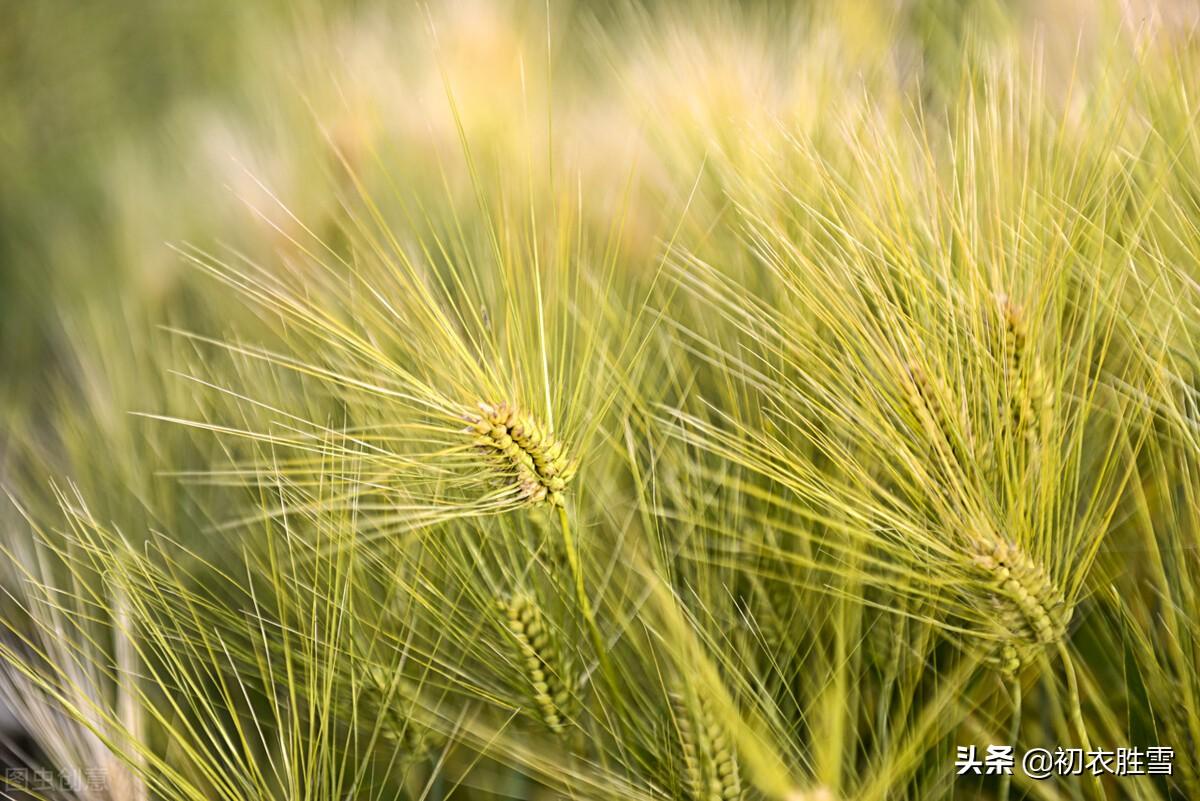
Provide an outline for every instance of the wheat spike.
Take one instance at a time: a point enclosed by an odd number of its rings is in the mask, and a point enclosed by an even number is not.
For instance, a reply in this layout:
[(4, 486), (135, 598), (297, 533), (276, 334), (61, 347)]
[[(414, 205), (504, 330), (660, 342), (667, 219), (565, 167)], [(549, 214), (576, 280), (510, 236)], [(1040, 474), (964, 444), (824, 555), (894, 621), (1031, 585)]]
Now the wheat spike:
[(1005, 673), (1015, 673), (1035, 649), (1056, 642), (1065, 634), (1070, 612), (1062, 593), (1055, 585), (1045, 568), (1014, 544), (996, 536), (979, 537), (974, 543), (973, 562), (984, 574), (993, 588), (992, 603), (998, 613), (998, 623), (1007, 638), (1000, 648), (998, 662)]
[(708, 703), (703, 697), (697, 697), (694, 714), (682, 692), (669, 695), (683, 756), (685, 786), (689, 797), (694, 801), (734, 801), (742, 798), (743, 792), (737, 759), (725, 730), (715, 719)]
[(368, 672), (370, 697), (381, 707), (380, 737), (396, 744), (405, 762), (421, 761), (433, 750), (444, 744), (444, 738), (424, 721), (416, 701), (417, 691), (408, 681), (381, 667), (372, 667)]
[(967, 464), (974, 447), (973, 436), (966, 426), (955, 419), (960, 415), (954, 415), (946, 408), (941, 399), (951, 396), (942, 384), (917, 363), (911, 362), (907, 366), (905, 378), (901, 381), (908, 404), (918, 418), (933, 449), (946, 451), (955, 464), (962, 466)]
[(566, 487), (576, 471), (578, 464), (567, 456), (563, 443), (547, 432), (530, 417), (519, 413), (515, 407), (507, 403), (491, 404), (480, 402), (478, 414), (467, 415), (467, 419), (481, 449), (492, 456), (500, 473), (512, 480), (522, 501), (535, 504), (546, 503), (556, 506), (561, 505)]
[(1045, 385), (1045, 379), (1041, 361), (1029, 345), (1027, 326), (1023, 308), (1016, 304), (1005, 294), (999, 298), (1003, 348), (1004, 381), (1008, 389), (1011, 421), (1016, 430), (1032, 442), (1039, 442), (1044, 435), (1044, 421), (1050, 407), (1050, 401)]
[(570, 673), (539, 608), (533, 598), (525, 594), (518, 594), (500, 604), (506, 617), (508, 629), (517, 646), (519, 660), (531, 687), (533, 699), (539, 715), (550, 730), (557, 734), (564, 734), (568, 724), (567, 710), (572, 698)]

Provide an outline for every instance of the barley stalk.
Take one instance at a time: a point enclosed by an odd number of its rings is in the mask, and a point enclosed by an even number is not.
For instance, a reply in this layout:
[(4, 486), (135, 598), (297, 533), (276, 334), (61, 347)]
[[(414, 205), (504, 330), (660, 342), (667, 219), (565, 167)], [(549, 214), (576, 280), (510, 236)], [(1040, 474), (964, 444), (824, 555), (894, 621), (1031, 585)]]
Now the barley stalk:
[[(1020, 734), (1023, 703), (1023, 690), (1020, 678), (1014, 672), (1012, 676), (1011, 689), (1012, 709), (1009, 733), (1007, 742), (1017, 744)], [(999, 801), (1008, 801), (1011, 791), (1011, 775), (1005, 773), (1001, 779), (999, 791)]]

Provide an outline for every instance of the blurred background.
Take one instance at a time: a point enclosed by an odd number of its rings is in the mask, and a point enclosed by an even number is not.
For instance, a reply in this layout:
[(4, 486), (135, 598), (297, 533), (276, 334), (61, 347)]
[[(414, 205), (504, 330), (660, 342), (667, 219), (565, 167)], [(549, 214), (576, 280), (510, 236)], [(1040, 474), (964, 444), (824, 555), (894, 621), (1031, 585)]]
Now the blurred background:
[[(585, 219), (602, 231), (622, 203), (630, 209), (622, 239), (627, 270), (648, 270), (694, 186), (698, 189), (685, 220), (696, 248), (723, 210), (722, 172), (705, 164), (738, 165), (771, 150), (791, 127), (831, 133), (871, 105), (920, 104), (934, 118), (944, 113), (970, 61), (1017, 51), (1064, 91), (1073, 76), (1104, 70), (1104, 50), (1117, 35), (1145, 43), (1189, 34), (1200, 15), (1197, 4), (1183, 0), (1099, 2), (1088, 0), (911, 0), (711, 3), (463, 0), (425, 5), (357, 0), (183, 1), (0, 0), (0, 480), (24, 488), (55, 474), (81, 484), (120, 481), (134, 499), (174, 494), (173, 485), (142, 469), (151, 459), (184, 467), (193, 452), (186, 435), (143, 425), (128, 412), (169, 407), (178, 388), (164, 375), (174, 344), (161, 326), (254, 325), (208, 297), (212, 288), (171, 249), (184, 243), (231, 248), (260, 264), (286, 269), (290, 232), (304, 225), (337, 245), (348, 166), (369, 188), (387, 186), (469, 216), (472, 200), (463, 151), (469, 146), (485, 182), (533, 180), (548, 195), (571, 189), (586, 197)], [(136, 529), (146, 503), (102, 511)], [(183, 496), (151, 506), (165, 510), (192, 502)]]
[[(172, 3), (144, 0), (114, 2), (3, 2), (0, 51), (0, 391), (6, 413), (27, 413), (52, 379), (74, 361), (79, 315), (122, 318), (132, 304), (163, 316), (187, 294), (188, 279), (169, 243), (220, 240), (271, 250), (245, 206), (264, 208), (268, 190), (307, 220), (329, 209), (331, 143), (348, 155), (391, 151), (391, 165), (411, 174), (459, 147), (446, 93), (453, 92), (471, 138), (496, 151), (529, 147), (528, 120), (552, 111), (562, 165), (602, 184), (622, 181), (635, 163), (644, 182), (670, 182), (664, 172), (697, 170), (705, 149), (789, 118), (811, 120), (823, 114), (820, 93), (835, 88), (827, 73), (842, 73), (842, 84), (919, 83), (927, 100), (959, 80), (969, 38), (999, 47), (1037, 42), (1050, 69), (1067, 73), (1121, 23), (1130, 28), (1190, 30), (1199, 6), (1186, 0), (1095, 2), (1088, 0), (880, 0), (876, 2), (725, 3), (531, 2), (464, 0), (426, 5), (357, 0)], [(690, 151), (679, 146), (687, 134), (699, 140)]]

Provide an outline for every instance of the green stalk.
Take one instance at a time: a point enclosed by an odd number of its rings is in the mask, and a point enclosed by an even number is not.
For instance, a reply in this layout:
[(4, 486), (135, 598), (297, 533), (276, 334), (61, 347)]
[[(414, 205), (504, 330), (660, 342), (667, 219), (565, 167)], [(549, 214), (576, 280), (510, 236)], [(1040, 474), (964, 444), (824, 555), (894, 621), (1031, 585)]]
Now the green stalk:
[(570, 571), (574, 580), (577, 599), (596, 653), (601, 668), (607, 680), (612, 682), (613, 675), (607, 653), (607, 645), (596, 621), (595, 614), (586, 590), (582, 567), (565, 504), (559, 504), (557, 508), (564, 548)]
[[(1013, 747), (1015, 752), (1020, 731), (1021, 725), (1022, 697), (1022, 686), (1019, 676), (1013, 675), (1012, 694), (1013, 710), (1008, 742)], [(1012, 778), (1011, 774), (1002, 774), (999, 792), (999, 801), (1009, 801)]]
[[(1086, 754), (1091, 751), (1090, 744), (1083, 718), (1078, 684), (1072, 658), (1063, 641), (1059, 640), (1057, 646), (1058, 653), (1063, 664), (1067, 684), (1068, 698), (1068, 708), (1072, 725), (1076, 730), (1080, 742), (1080, 746)], [(1106, 798), (1102, 782), (1097, 775), (1092, 776), (1096, 789), (1098, 798)]]

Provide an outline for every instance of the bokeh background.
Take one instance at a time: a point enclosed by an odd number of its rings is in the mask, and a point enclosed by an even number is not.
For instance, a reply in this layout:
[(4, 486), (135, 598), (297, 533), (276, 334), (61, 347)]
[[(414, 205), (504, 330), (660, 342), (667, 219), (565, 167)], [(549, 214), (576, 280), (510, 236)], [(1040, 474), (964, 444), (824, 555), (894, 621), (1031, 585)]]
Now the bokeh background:
[(967, 57), (993, 47), (1034, 51), (1063, 82), (1105, 48), (1118, 28), (1156, 37), (1189, 32), (1200, 12), (1189, 0), (1094, 2), (1090, 0), (917, 0), (697, 3), (467, 0), (428, 4), (335, 0), (166, 2), (133, 0), (117, 3), (7, 0), (0, 29), (0, 389), (6, 414), (28, 414), (51, 382), (76, 360), (80, 325), (126, 325), (132, 307), (156, 319), (187, 303), (189, 276), (167, 244), (215, 239), (271, 250), (245, 205), (264, 207), (262, 182), (302, 218), (312, 219), (331, 207), (330, 141), (349, 153), (375, 151), (410, 177), (429, 167), (431, 153), (452, 161), (459, 145), (447, 97), (452, 91), (472, 140), (501, 160), (528, 156), (530, 119), (539, 136), (546, 113), (555, 117), (553, 155), (594, 189), (612, 192), (633, 168), (648, 187), (669, 185), (672, 172), (697, 171), (707, 147), (751, 147), (779, 119), (817, 125), (830, 105), (821, 93), (920, 83), (924, 101), (936, 109), (939, 86), (953, 91)]

